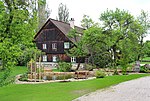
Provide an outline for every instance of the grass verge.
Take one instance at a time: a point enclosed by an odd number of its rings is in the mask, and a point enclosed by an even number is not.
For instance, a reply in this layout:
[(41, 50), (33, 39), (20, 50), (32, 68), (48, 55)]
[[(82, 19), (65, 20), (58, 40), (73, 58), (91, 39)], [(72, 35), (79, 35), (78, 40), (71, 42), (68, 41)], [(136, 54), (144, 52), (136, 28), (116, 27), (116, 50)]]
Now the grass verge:
[(111, 76), (105, 77), (105, 78), (89, 80), (77, 82), (73, 82), (57, 83), (39, 84), (25, 84), (19, 85), (13, 84), (3, 87), (0, 88), (0, 101), (70, 101), (85, 94), (95, 91), (99, 89), (105, 88), (110, 86), (115, 85), (122, 82), (138, 78), (150, 75), (148, 74), (133, 74), (131, 75)]

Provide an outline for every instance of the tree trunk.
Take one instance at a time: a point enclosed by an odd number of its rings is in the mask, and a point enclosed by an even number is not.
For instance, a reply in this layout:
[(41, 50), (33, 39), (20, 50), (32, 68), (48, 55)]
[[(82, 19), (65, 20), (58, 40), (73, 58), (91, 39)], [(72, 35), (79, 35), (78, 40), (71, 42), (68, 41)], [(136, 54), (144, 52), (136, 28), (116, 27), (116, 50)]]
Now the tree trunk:
[(143, 38), (145, 37), (141, 36), (140, 45), (140, 49), (138, 50), (140, 50), (138, 55), (137, 60), (141, 60), (139, 59), (141, 58), (143, 54), (142, 53), (142, 49), (144, 45), (143, 44)]
[(137, 58), (137, 60), (140, 60), (141, 54), (140, 56), (140, 52)]
[(81, 59), (79, 57), (79, 60), (76, 70), (78, 70), (80, 66)]
[(91, 54), (91, 61), (92, 59), (91, 63), (92, 61), (92, 67), (94, 64), (94, 59), (92, 51)]
[(116, 64), (117, 57), (116, 50), (116, 46), (115, 44), (112, 48), (113, 54), (113, 58), (114, 56), (113, 61), (113, 65), (115, 68)]

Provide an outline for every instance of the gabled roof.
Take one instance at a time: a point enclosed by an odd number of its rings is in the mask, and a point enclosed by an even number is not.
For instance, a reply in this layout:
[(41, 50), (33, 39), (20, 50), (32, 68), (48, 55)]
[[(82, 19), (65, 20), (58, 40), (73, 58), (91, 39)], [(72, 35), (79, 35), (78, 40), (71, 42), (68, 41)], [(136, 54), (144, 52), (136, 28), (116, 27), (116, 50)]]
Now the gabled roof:
[[(48, 23), (50, 21), (64, 34), (68, 39), (67, 35), (72, 28), (71, 28), (69, 23), (64, 22), (56, 20), (49, 18), (45, 24), (43, 26), (38, 32), (35, 36), (34, 39), (35, 41), (36, 38), (42, 30)], [(75, 27), (75, 28), (77, 32), (77, 34), (82, 34), (84, 29), (80, 27), (76, 26)], [(69, 38), (73, 43), (74, 41), (74, 39), (70, 38)], [(77, 38), (78, 41), (80, 38)]]

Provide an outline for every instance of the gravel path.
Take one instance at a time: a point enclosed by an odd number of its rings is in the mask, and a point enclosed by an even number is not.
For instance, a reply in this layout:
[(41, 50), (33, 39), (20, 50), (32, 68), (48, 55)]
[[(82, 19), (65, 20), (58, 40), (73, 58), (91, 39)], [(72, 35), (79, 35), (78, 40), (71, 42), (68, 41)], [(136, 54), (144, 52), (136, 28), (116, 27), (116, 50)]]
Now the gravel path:
[(141, 78), (125, 82), (121, 83), (117, 85), (106, 89), (100, 90), (97, 91), (81, 97), (74, 100), (75, 101), (150, 101), (150, 77), (144, 77), (142, 78)]

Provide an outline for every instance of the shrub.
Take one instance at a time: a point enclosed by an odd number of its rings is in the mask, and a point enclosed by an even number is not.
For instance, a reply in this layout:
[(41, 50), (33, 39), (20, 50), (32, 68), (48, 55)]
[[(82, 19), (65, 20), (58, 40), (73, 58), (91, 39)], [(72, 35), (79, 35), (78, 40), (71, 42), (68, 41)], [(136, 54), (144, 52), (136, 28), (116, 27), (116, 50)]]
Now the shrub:
[(93, 67), (91, 64), (86, 64), (85, 66), (87, 71), (88, 69), (90, 71), (96, 68), (95, 64)]
[(122, 73), (123, 75), (127, 75), (127, 67), (123, 67), (122, 69)]
[(22, 81), (28, 81), (28, 75), (26, 74), (22, 74), (24, 75), (21, 75), (19, 80)]
[(106, 75), (103, 71), (96, 71), (96, 78), (104, 78)]
[(148, 68), (146, 68), (143, 66), (140, 67), (140, 72), (143, 73), (148, 73), (149, 72)]
[(0, 72), (3, 68), (2, 65), (1, 67), (0, 65)]
[(63, 80), (72, 78), (72, 75), (68, 74), (64, 74), (66, 75), (60, 75), (56, 78), (59, 80)]
[(63, 72), (66, 72), (71, 71), (72, 64), (70, 63), (63, 62), (59, 62), (58, 65), (58, 69)]
[(117, 69), (115, 69), (113, 75), (119, 75), (119, 71), (118, 73)]
[[(93, 56), (94, 60), (94, 64), (99, 67), (101, 68), (105, 68), (111, 66), (111, 64), (110, 64), (112, 60), (112, 58), (110, 52), (102, 51), (100, 52), (98, 52)], [(91, 63), (92, 63), (92, 62), (91, 61)]]

